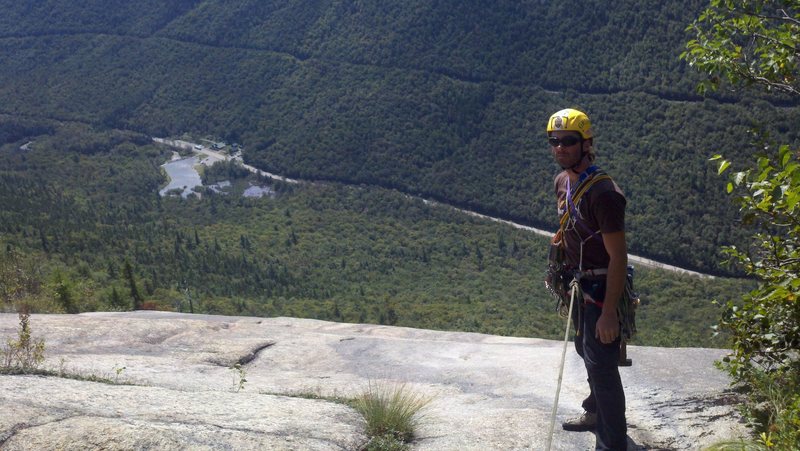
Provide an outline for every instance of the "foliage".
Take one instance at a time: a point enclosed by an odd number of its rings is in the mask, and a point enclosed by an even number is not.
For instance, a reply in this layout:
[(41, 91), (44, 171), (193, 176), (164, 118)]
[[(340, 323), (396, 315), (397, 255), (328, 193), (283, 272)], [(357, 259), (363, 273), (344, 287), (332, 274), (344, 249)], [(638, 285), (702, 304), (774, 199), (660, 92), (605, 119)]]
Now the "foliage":
[(745, 192), (739, 199), (744, 221), (756, 225), (760, 231), (754, 235), (752, 247), (748, 249), (729, 248), (729, 254), (741, 264), (746, 271), (759, 279), (759, 287), (745, 296), (745, 302), (742, 306), (729, 305), (729, 313), (721, 325), (734, 331), (734, 358), (729, 362), (735, 377), (747, 379), (748, 371), (757, 370), (769, 372), (794, 368), (800, 370), (797, 350), (800, 346), (800, 248), (800, 162), (785, 144), (780, 149), (776, 158), (760, 157), (757, 168), (734, 173), (729, 190), (741, 187)]
[[(800, 346), (800, 161), (795, 151), (783, 144), (774, 157), (760, 156), (756, 168), (733, 173), (729, 191), (740, 190), (744, 192), (739, 198), (744, 221), (753, 224), (759, 228), (749, 249), (728, 248), (729, 254), (744, 267), (746, 272), (758, 278), (759, 286), (744, 297), (742, 303), (728, 302), (728, 312), (720, 323), (720, 327), (729, 331), (733, 340), (732, 354), (723, 361), (722, 367), (730, 373), (735, 383), (745, 385), (751, 390), (749, 402), (744, 407), (746, 414), (757, 426), (763, 442), (771, 449), (796, 449), (800, 444), (800, 358), (797, 351)], [(721, 160), (720, 172), (724, 171), (729, 162)]]
[(114, 382), (115, 384), (119, 383), (119, 378), (121, 374), (125, 371), (127, 367), (123, 366), (119, 366), (118, 364), (115, 364), (113, 369), (114, 371)]
[[(756, 288), (744, 296), (741, 303), (730, 301), (720, 326), (731, 333), (732, 352), (721, 364), (737, 384), (746, 386), (749, 400), (742, 406), (746, 416), (757, 428), (761, 443), (769, 449), (791, 450), (800, 447), (800, 329), (800, 153), (790, 144), (772, 145), (762, 144), (765, 150), (758, 155), (755, 167), (731, 174), (727, 192), (736, 194), (743, 222), (755, 228), (749, 247), (728, 247), (728, 254), (759, 282)], [(773, 1), (712, 1), (709, 7), (690, 27), (698, 38), (689, 42), (684, 57), (711, 77), (708, 83), (713, 88), (720, 83), (720, 76), (735, 85), (752, 85), (796, 97), (800, 95), (798, 77), (800, 73), (800, 2), (795, 0)], [(725, 172), (733, 163), (718, 156), (720, 173)]]
[(406, 449), (403, 445), (413, 440), (415, 431), (422, 419), (420, 412), (431, 402), (431, 398), (412, 392), (406, 385), (387, 385), (370, 383), (368, 389), (353, 401), (354, 408), (363, 415), (367, 423), (367, 434), (370, 438), (370, 442), (363, 448), (367, 450), (383, 450)]
[(35, 371), (44, 360), (45, 343), (43, 339), (33, 339), (30, 326), (30, 315), (24, 307), (19, 313), (20, 324), (17, 339), (8, 339), (2, 350), (2, 363), (0, 369), (3, 373), (16, 372), (28, 373)]
[(39, 277), (31, 271), (26, 269), (22, 257), (18, 251), (12, 248), (7, 248), (5, 252), (0, 253), (0, 298), (5, 306), (12, 306), (23, 299), (27, 300), (31, 297), (38, 294), (41, 290)]
[(242, 364), (237, 362), (229, 368), (232, 374), (232, 386), (231, 390), (234, 392), (238, 392), (244, 389), (245, 383), (247, 382), (246, 375), (246, 368)]
[(760, 430), (759, 439), (768, 449), (785, 450), (796, 450), (800, 444), (800, 394), (800, 379), (797, 368), (784, 371), (765, 372), (757, 375), (754, 381), (754, 393), (758, 395), (759, 404), (750, 403), (743, 405), (748, 418), (761, 420), (756, 423)]
[(711, 77), (699, 86), (700, 92), (705, 92), (709, 88), (716, 89), (724, 79), (732, 85), (758, 86), (767, 90), (796, 96), (800, 95), (800, 47), (797, 40), (800, 35), (800, 0), (712, 0), (709, 6), (689, 28), (698, 37), (687, 44), (688, 49), (682, 56), (693, 66)]
[(766, 451), (767, 448), (762, 443), (743, 441), (728, 441), (724, 442), (716, 443), (703, 449), (703, 451)]

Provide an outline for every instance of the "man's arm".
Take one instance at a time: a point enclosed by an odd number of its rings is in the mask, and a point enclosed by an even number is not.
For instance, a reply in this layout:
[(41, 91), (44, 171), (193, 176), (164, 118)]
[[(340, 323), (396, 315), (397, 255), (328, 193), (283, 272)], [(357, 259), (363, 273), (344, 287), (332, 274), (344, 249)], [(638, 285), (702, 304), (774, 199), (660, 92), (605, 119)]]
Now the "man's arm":
[(624, 289), (627, 269), (627, 249), (624, 231), (608, 233), (602, 233), (602, 239), (606, 250), (610, 258), (608, 266), (607, 283), (602, 313), (597, 323), (595, 333), (602, 343), (608, 344), (613, 342), (619, 334), (619, 324), (617, 316), (617, 305), (622, 296)]

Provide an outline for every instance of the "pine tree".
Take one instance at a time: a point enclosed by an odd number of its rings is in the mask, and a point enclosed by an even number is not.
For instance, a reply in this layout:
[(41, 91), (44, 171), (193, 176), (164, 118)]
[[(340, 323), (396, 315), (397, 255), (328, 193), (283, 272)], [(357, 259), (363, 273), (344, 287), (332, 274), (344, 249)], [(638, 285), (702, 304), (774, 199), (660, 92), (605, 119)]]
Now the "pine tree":
[(133, 272), (132, 266), (128, 260), (125, 260), (124, 275), (129, 284), (130, 290), (130, 295), (133, 301), (133, 310), (140, 310), (143, 303), (143, 299), (137, 288), (136, 283)]

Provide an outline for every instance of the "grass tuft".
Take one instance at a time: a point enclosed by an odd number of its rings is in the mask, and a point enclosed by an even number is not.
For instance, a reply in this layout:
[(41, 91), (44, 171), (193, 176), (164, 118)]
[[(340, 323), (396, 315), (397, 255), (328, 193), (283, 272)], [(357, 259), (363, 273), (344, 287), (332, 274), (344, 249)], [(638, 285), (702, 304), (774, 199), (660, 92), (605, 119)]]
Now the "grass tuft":
[(407, 444), (413, 440), (416, 428), (424, 417), (420, 412), (431, 402), (431, 398), (411, 391), (403, 384), (390, 386), (370, 383), (367, 390), (353, 401), (353, 406), (365, 419), (367, 423), (367, 433), (371, 440), (362, 449), (370, 451), (384, 451), (403, 450), (407, 449)]
[(756, 442), (738, 441), (730, 441), (717, 443), (703, 449), (703, 451), (766, 451), (767, 449), (764, 445)]

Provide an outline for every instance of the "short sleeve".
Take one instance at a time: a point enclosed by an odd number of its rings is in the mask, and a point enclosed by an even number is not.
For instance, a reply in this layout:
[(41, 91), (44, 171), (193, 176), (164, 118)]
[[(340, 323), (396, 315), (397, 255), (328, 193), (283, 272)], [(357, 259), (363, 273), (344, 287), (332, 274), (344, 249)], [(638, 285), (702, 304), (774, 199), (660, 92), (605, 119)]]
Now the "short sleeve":
[(601, 233), (611, 233), (625, 230), (625, 213), (626, 199), (619, 191), (609, 190), (599, 194), (594, 205), (594, 214)]

